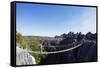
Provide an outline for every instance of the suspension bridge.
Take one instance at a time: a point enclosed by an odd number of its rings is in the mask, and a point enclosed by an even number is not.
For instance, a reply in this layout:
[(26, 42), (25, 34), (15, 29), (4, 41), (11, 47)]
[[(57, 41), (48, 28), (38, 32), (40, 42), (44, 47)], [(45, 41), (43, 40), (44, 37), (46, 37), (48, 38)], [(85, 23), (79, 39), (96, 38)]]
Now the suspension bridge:
[[(80, 47), (80, 45), (81, 47), (83, 43), (87, 41), (90, 42), (97, 43), (95, 41), (83, 40), (78, 44), (77, 45), (77, 41), (71, 44), (73, 45), (73, 44), (75, 45), (71, 47), (63, 50), (55, 51), (51, 52), (47, 52), (43, 51), (43, 47), (53, 47), (51, 46), (44, 46), (42, 45), (43, 44), (39, 45), (40, 47), (40, 51), (31, 51), (27, 49), (26, 50), (31, 53), (44, 54), (52, 54), (65, 52), (73, 50)], [(64, 46), (54, 46), (57, 47), (68, 47), (66, 45)], [(27, 47), (26, 46), (26, 48), (27, 48)]]
[[(65, 52), (73, 50), (81, 46), (82, 46), (83, 41), (82, 43), (81, 41), (81, 43), (74, 46), (67, 49), (56, 51), (51, 52), (47, 52), (43, 51), (43, 46), (41, 45), (39, 45), (41, 50), (39, 51), (31, 51), (27, 49), (26, 50), (31, 53), (44, 54), (52, 54)], [(57, 47), (61, 47), (59, 46), (54, 46)], [(75, 43), (75, 42), (74, 41), (74, 43)], [(73, 44), (73, 43), (72, 42), (72, 44)], [(44, 47), (45, 47), (45, 46), (44, 45)], [(48, 47), (49, 47), (49, 46), (48, 45)], [(64, 46), (63, 45), (63, 47), (64, 47)]]

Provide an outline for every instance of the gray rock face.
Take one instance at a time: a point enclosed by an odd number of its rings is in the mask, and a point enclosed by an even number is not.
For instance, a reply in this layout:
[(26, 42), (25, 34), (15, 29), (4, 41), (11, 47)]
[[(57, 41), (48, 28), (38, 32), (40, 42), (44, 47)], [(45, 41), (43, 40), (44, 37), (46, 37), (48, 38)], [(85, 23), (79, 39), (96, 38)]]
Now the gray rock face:
[(27, 52), (27, 50), (20, 48), (18, 47), (20, 46), (16, 46), (16, 65), (29, 65), (36, 64), (35, 59), (34, 57)]

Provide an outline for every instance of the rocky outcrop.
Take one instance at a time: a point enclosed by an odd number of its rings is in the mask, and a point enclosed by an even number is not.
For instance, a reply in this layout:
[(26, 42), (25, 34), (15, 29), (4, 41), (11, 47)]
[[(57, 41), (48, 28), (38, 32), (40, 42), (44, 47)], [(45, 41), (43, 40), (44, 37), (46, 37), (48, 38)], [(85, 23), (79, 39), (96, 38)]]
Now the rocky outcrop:
[(86, 62), (87, 61), (88, 62), (93, 61), (97, 61), (97, 47), (96, 42), (90, 41), (86, 41), (88, 40), (84, 41), (85, 42), (81, 43), (80, 42), (81, 46), (73, 50), (61, 53), (53, 54), (48, 54), (46, 58), (41, 60), (41, 63), (39, 64), (59, 64), (64, 63), (77, 62)]
[(80, 46), (77, 50), (77, 58), (76, 56), (77, 59), (75, 60), (80, 61), (96, 61), (97, 59), (97, 48), (96, 43), (92, 42), (84, 42), (81, 47)]
[(27, 50), (20, 48), (18, 47), (20, 46), (16, 46), (16, 65), (29, 65), (36, 64), (35, 59), (34, 57), (27, 52)]

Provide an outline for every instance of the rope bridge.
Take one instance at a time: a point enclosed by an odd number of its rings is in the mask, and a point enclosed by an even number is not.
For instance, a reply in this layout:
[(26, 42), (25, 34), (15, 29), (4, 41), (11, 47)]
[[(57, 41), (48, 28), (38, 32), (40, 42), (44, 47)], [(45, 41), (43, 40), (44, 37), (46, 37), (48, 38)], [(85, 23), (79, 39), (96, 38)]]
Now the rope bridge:
[(43, 52), (42, 47), (42, 45), (40, 45), (40, 49), (42, 50), (38, 51), (31, 51), (27, 49), (26, 50), (31, 53), (44, 54), (52, 54), (65, 52), (73, 50), (81, 46), (82, 46), (83, 41), (82, 43), (70, 48), (58, 51), (50, 52)]

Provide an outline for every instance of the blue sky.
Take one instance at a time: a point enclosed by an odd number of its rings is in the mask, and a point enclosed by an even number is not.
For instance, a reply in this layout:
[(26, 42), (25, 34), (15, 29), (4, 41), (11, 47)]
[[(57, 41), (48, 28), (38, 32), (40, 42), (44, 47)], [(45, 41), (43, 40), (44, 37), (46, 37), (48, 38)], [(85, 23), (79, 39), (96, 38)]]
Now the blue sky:
[(67, 33), (71, 31), (76, 33), (77, 32), (81, 32), (85, 34), (88, 32), (90, 32), (95, 33), (96, 31), (96, 8), (92, 7), (84, 7), (68, 6), (64, 6), (48, 5), (33, 4), (23, 3), (17, 3), (16, 8), (16, 24), (17, 28), (16, 30), (24, 35), (28, 35), (43, 36), (51, 36), (60, 35), (64, 33)]

